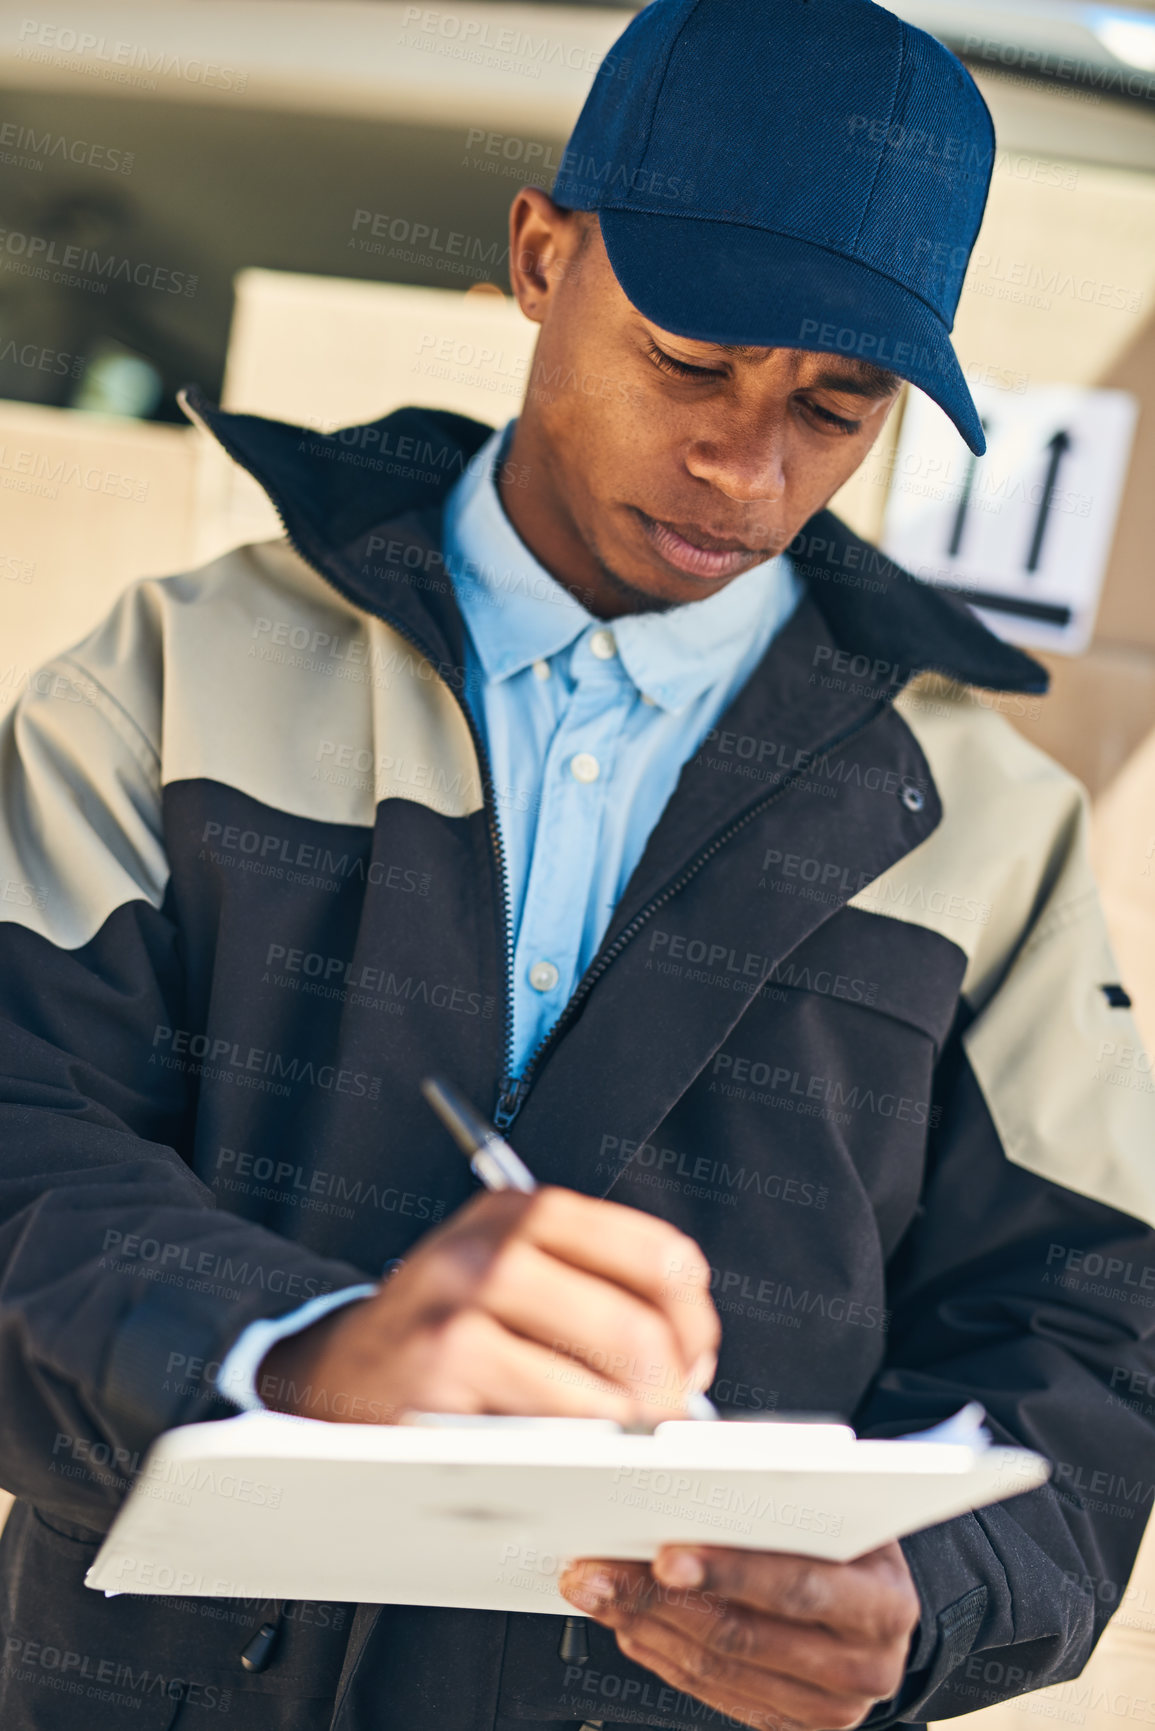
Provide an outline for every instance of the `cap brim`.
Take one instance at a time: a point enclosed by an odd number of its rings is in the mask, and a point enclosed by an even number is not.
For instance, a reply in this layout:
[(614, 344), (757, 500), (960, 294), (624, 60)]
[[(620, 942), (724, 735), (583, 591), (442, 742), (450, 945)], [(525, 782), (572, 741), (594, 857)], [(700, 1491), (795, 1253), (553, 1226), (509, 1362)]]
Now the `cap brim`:
[(617, 280), (631, 303), (662, 329), (694, 340), (826, 352), (871, 362), (916, 385), (944, 410), (972, 452), (981, 455), (986, 448), (982, 425), (943, 320), (915, 293), (869, 266), (812, 242), (750, 226), (685, 216), (605, 208), (597, 210), (606, 251)]

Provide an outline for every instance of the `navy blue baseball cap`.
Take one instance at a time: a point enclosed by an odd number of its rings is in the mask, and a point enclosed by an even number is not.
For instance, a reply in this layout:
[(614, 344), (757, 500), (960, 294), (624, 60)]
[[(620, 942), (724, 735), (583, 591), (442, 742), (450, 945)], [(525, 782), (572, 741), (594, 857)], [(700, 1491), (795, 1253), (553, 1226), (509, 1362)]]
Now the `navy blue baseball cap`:
[(943, 45), (870, 0), (653, 0), (630, 22), (596, 77), (563, 156), (551, 195), (561, 206), (597, 212), (609, 261), (628, 300), (663, 330), (699, 341), (834, 352), (874, 363), (922, 388), (947, 413), (973, 452), (985, 451), (983, 428), (949, 337), (967, 264), (979, 229), (994, 162), (994, 123), (969, 73)]

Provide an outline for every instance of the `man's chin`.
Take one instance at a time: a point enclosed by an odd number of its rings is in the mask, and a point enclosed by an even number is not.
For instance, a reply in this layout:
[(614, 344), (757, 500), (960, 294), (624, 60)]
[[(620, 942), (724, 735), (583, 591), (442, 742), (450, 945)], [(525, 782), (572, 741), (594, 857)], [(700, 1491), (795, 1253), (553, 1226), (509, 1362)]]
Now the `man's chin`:
[(599, 556), (598, 561), (602, 576), (608, 589), (624, 602), (629, 602), (632, 611), (664, 611), (697, 597), (688, 595), (675, 595), (670, 592), (670, 581), (656, 574), (652, 575), (625, 576)]

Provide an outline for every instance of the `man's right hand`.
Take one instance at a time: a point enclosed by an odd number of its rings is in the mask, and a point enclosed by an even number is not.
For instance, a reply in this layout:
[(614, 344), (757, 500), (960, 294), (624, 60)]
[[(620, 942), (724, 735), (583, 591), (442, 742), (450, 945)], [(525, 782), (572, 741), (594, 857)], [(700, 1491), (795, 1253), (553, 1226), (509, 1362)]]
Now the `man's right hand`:
[(697, 1244), (667, 1223), (636, 1209), (552, 1186), (528, 1195), (510, 1191), (476, 1197), (418, 1243), (398, 1271), (369, 1298), (346, 1305), (307, 1329), (276, 1344), (262, 1362), (256, 1389), (267, 1407), (308, 1417), (375, 1423), (394, 1423), (407, 1411), (613, 1418), (626, 1425), (685, 1416), (687, 1394), (707, 1387), (713, 1377), (721, 1328), (709, 1292), (709, 1266)]

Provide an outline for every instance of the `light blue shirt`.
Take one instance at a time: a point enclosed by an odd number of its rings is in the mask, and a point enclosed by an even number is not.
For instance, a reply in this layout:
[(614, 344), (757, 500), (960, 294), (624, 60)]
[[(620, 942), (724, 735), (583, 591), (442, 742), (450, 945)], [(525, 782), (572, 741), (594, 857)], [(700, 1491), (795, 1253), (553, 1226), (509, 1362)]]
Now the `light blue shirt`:
[[(490, 437), (455, 485), (445, 506), (443, 547), (466, 628), (466, 695), (489, 756), (506, 865), (512, 954), (513, 1069), (518, 1076), (557, 1018), (598, 950), (612, 914), (687, 761), (748, 678), (797, 602), (802, 587), (786, 555), (758, 565), (702, 601), (606, 621), (597, 619), (534, 558), (505, 514), (494, 477), (515, 422)], [(273, 1341), (307, 1326), (336, 1305), (376, 1290), (364, 1286), (321, 1296), (286, 1317), (252, 1324), (238, 1339), (217, 1376), (220, 1390), (245, 1409), (260, 1409), (252, 1378)]]

